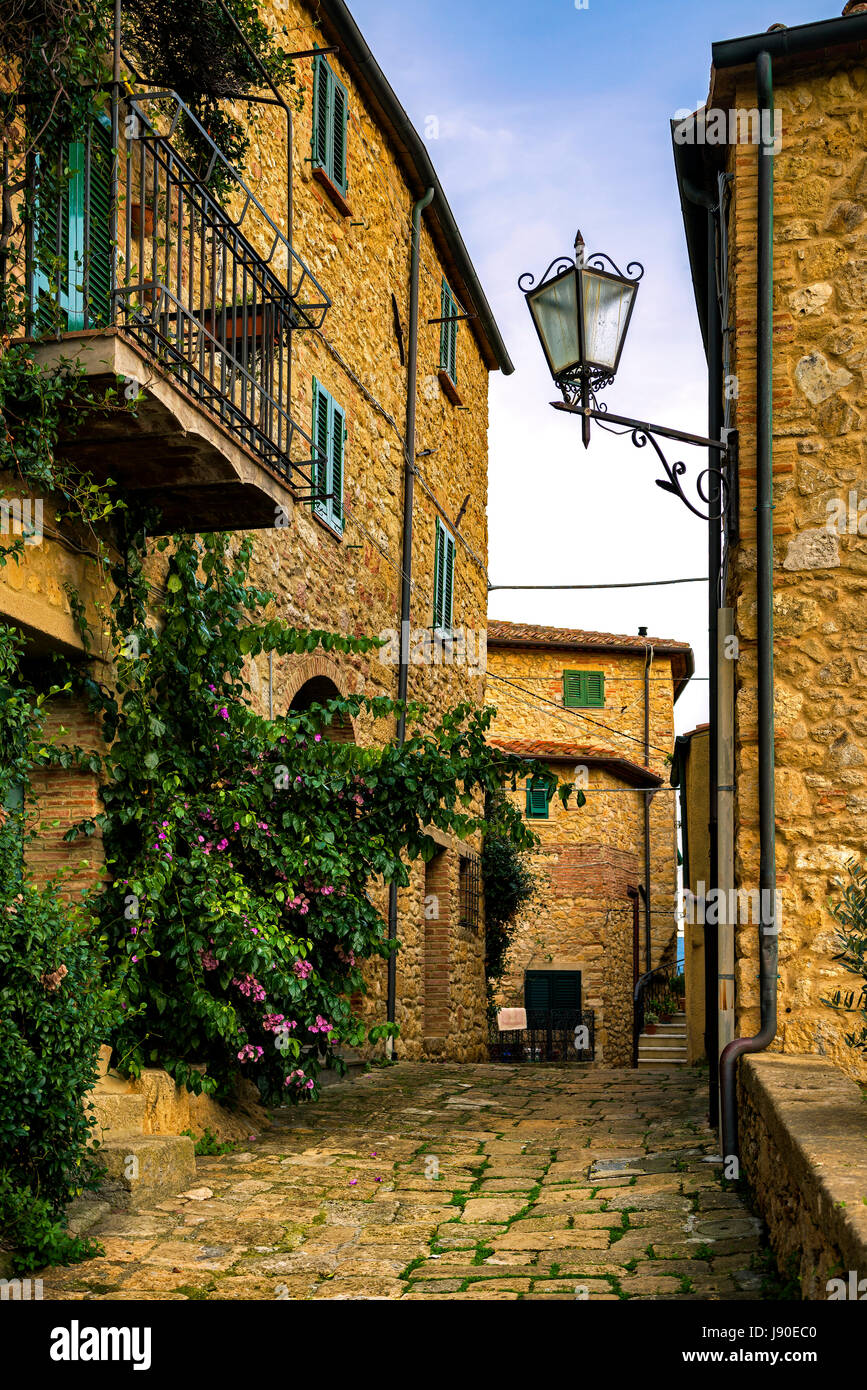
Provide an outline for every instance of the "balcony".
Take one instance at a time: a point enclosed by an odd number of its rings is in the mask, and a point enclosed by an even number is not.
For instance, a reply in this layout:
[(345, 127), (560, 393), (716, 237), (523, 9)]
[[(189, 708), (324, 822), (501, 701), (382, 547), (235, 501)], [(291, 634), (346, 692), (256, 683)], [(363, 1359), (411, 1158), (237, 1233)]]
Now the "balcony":
[[(278, 510), (312, 495), (314, 450), (312, 439), (291, 415), (291, 334), (320, 327), (331, 302), (282, 231), (175, 93), (154, 92), (118, 100), (114, 142), (108, 110), (78, 139), (35, 158), (32, 170), (35, 190), (26, 243), (26, 322), (38, 361), (48, 366), (75, 357), (95, 391), (117, 387), (119, 407), (87, 415), (63, 441), (64, 453), (100, 481), (113, 477), (126, 499), (157, 507), (161, 516), (157, 531), (273, 527)], [(198, 178), (178, 152), (176, 134), (193, 129), (210, 162)], [(226, 194), (224, 207), (210, 190), (215, 172)]]

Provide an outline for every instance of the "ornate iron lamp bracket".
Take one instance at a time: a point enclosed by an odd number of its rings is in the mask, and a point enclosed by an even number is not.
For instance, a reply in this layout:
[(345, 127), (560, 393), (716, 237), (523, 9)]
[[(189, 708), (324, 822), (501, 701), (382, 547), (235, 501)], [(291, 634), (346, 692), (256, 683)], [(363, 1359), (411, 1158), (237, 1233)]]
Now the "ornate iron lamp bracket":
[[(596, 419), (606, 428), (622, 426), (622, 433), (631, 433), (633, 444), (641, 449), (650, 443), (666, 475), (655, 480), (658, 487), (678, 497), (693, 514), (705, 521), (725, 519), (729, 529), (737, 524), (732, 512), (736, 502), (732, 479), (737, 477), (737, 430), (723, 430), (721, 438), (716, 440), (612, 414), (596, 406), (582, 406), (577, 399), (552, 402), (554, 408), (583, 416), (585, 420)], [(699, 473), (695, 480), (695, 491), (705, 511), (691, 501), (681, 484), (688, 467), (681, 461), (669, 462), (656, 436), (705, 449), (717, 450), (720, 460), (719, 466), (710, 465)], [(719, 498), (719, 510), (711, 510), (714, 490)], [(712, 488), (711, 479), (717, 480), (717, 488)]]

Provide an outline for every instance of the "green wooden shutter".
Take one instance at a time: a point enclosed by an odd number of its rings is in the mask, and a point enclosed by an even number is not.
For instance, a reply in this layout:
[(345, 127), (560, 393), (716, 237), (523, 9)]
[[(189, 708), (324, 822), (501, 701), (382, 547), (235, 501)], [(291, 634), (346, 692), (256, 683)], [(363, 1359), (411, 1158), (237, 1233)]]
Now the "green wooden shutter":
[(445, 530), (445, 567), (443, 605), (443, 629), (450, 633), (453, 625), (453, 600), (455, 549), (455, 539)]
[(69, 223), (68, 208), (68, 187), (65, 174), (66, 156), (62, 158), (49, 133), (46, 150), (36, 155), (34, 161), (36, 188), (33, 210), (33, 261), (30, 290), (34, 334), (62, 332), (67, 328)]
[(449, 362), (449, 355), (448, 332), (449, 325), (446, 321), (450, 313), (450, 294), (445, 281), (443, 281), (441, 292), (441, 313), (442, 321), (440, 327), (440, 369), (448, 372)]
[(86, 148), (83, 139), (69, 143), (67, 154), (68, 184), (67, 189), (68, 224), (67, 229), (67, 326), (70, 331), (83, 329), (85, 321), (84, 305), (85, 207), (85, 184)]
[(443, 603), (445, 572), (445, 530), (437, 517), (435, 537), (434, 574), (434, 602), (433, 625), (435, 630), (441, 630), (443, 626)]
[(526, 815), (530, 818), (547, 818), (551, 793), (551, 784), (549, 778), (536, 776), (527, 779), (526, 788)]
[(437, 517), (436, 525), (434, 575), (434, 628), (441, 632), (450, 633), (452, 629), (453, 616), (454, 565), (455, 559), (455, 540)]
[(583, 684), (582, 673), (574, 671), (563, 671), (563, 694), (564, 706), (568, 708), (582, 707), (583, 699)]
[(88, 289), (87, 327), (106, 327), (112, 320), (111, 289), (112, 249), (110, 234), (112, 149), (110, 124), (99, 118), (93, 125), (90, 140), (90, 159), (88, 200), (89, 204)]
[(585, 672), (586, 682), (585, 686), (586, 696), (586, 703), (588, 707), (604, 707), (604, 675), (599, 672)]
[(313, 452), (312, 474), (314, 499), (313, 504), (314, 509), (320, 516), (327, 516), (328, 504), (326, 498), (329, 491), (330, 453), (330, 397), (314, 378), (313, 387), (313, 415), (312, 430)]
[(604, 688), (604, 674), (600, 672), (576, 671), (565, 670), (563, 674), (563, 692), (564, 706), (568, 708), (585, 708), (590, 707), (603, 708), (605, 703)]
[(316, 57), (314, 66), (313, 134), (312, 138), (314, 163), (320, 166), (328, 172), (332, 101), (332, 75), (324, 58)]
[(345, 414), (342, 408), (332, 401), (331, 454), (331, 476), (328, 491), (333, 494), (328, 506), (329, 518), (337, 529), (343, 531), (343, 498), (345, 442), (346, 431)]
[(443, 280), (441, 295), (441, 311), (440, 368), (448, 374), (452, 381), (456, 384), (456, 348), (458, 324), (455, 317), (458, 312), (458, 306), (445, 280)]
[(348, 121), (348, 99), (346, 89), (332, 74), (331, 144), (332, 148), (331, 167), (328, 172), (334, 183), (344, 195), (347, 191), (347, 143)]

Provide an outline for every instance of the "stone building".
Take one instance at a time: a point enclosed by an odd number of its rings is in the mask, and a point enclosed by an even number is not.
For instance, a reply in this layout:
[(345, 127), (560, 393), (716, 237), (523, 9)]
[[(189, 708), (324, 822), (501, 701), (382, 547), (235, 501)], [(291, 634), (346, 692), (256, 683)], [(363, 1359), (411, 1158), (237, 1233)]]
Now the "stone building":
[[(615, 1065), (631, 1065), (633, 1044), (632, 992), (637, 975), (656, 966), (675, 963), (677, 864), (674, 794), (667, 777), (674, 746), (673, 706), (694, 671), (693, 654), (687, 643), (649, 637), (610, 634), (489, 620), (488, 628), (489, 701), (498, 709), (490, 737), (496, 746), (543, 763), (550, 778), (528, 777), (514, 793), (541, 841), (531, 860), (539, 882), (537, 895), (520, 918), (497, 999), (502, 1005), (523, 1007), (540, 971), (569, 976), (580, 993), (582, 1007), (595, 1011), (596, 1057)], [(586, 804), (577, 805), (574, 795), (564, 807), (554, 788), (567, 781), (582, 789)]]
[[(714, 45), (710, 91), (702, 118), (674, 126), (675, 153), (696, 301), (724, 423), (739, 431), (739, 464), (720, 577), (721, 626), (729, 625), (731, 662), (721, 661), (720, 738), (731, 742), (731, 777), (720, 762), (715, 780), (734, 786), (733, 798), (719, 793), (719, 824), (729, 847), (720, 849), (717, 882), (750, 892), (759, 884), (757, 544), (757, 441), (763, 406), (771, 408), (770, 445), (773, 496), (772, 577), (776, 842), (774, 847), (780, 910), (777, 1030), (773, 1050), (827, 1055), (853, 1076), (866, 1077), (865, 1058), (844, 1041), (854, 1021), (822, 1003), (838, 988), (858, 992), (859, 982), (840, 968), (829, 902), (849, 858), (862, 858), (867, 840), (865, 550), (867, 503), (867, 396), (865, 308), (867, 304), (867, 13), (849, 4), (843, 17)], [(759, 1027), (758, 936), (754, 921), (734, 924), (735, 1036), (755, 1035)], [(773, 295), (765, 377), (759, 359), (762, 334), (757, 293), (760, 248), (765, 235), (772, 237), (769, 274), (760, 293)], [(765, 51), (773, 80), (774, 130), (762, 149), (756, 60)], [(708, 296), (708, 227), (713, 238), (719, 296)], [(758, 167), (764, 162), (770, 176), (771, 221), (764, 217)], [(725, 139), (709, 138), (712, 112), (727, 115)]]
[[(431, 718), (461, 700), (484, 702), (488, 375), (513, 367), (427, 150), (340, 0), (264, 0), (259, 11), (283, 44), (297, 51), (288, 152), (287, 111), (272, 103), (252, 106), (250, 154), (239, 180), (212, 154), (231, 186), (224, 209), (194, 178), (178, 179), (178, 155), (166, 133), (165, 105), (123, 99), (118, 119), (119, 179), (116, 192), (100, 159), (110, 125), (83, 134), (80, 172), (86, 276), (83, 293), (73, 266), (59, 291), (68, 332), (37, 350), (47, 364), (75, 350), (96, 384), (118, 378), (142, 391), (137, 414), (96, 419), (74, 446), (74, 458), (98, 478), (111, 476), (128, 499), (159, 501), (165, 531), (251, 530), (255, 537), (253, 578), (277, 595), (271, 615), (296, 626), (386, 637), (385, 647), (367, 655), (261, 659), (250, 664), (249, 678), (261, 712), (277, 715), (339, 694), (398, 695), (403, 661), (409, 699), (427, 702)], [(478, 1058), (485, 1052), (483, 940), (475, 883), (478, 847), (441, 838), (441, 853), (398, 895), (396, 1012), (402, 1054)], [(55, 524), (52, 499), (45, 499), (44, 527), (19, 564), (0, 571), (0, 617), (21, 627), (33, 653), (54, 649), (85, 657), (70, 594), (80, 599), (100, 653), (99, 605), (109, 596), (87, 546)], [(38, 846), (41, 868), (81, 857), (61, 839), (68, 826), (98, 805), (97, 787), (81, 775), (49, 773), (41, 792), (46, 824)], [(112, 274), (93, 213), (100, 195), (116, 224), (115, 297), (96, 295), (101, 273)], [(395, 724), (361, 719), (336, 735), (365, 745), (395, 738)], [(385, 1016), (386, 973), (380, 962), (370, 978), (370, 1015)], [(95, 737), (83, 710), (68, 707), (62, 716), (82, 746)], [(93, 838), (84, 879), (99, 872), (98, 836)], [(46, 288), (31, 271), (34, 320)], [(436, 896), (440, 915), (425, 917), (425, 902)]]
[[(717, 898), (714, 923), (708, 914), (707, 1035), (718, 1048), (722, 1153), (748, 1179), (780, 1264), (809, 1300), (840, 1296), (831, 1280), (840, 1270), (867, 1271), (867, 1221), (861, 1191), (867, 1166), (861, 1082), (867, 1075), (867, 1056), (847, 1040), (864, 1022), (856, 1004), (863, 981), (842, 969), (831, 902), (840, 895), (848, 860), (862, 861), (867, 838), (865, 562), (867, 236), (867, 5), (849, 0), (841, 17), (714, 43), (710, 90), (704, 111), (673, 125), (675, 161), (697, 306), (709, 367), (709, 435), (726, 425), (739, 433), (738, 462), (727, 469), (728, 495), (720, 571), (710, 575), (719, 602), (718, 699), (711, 703), (708, 777), (690, 778), (716, 832), (705, 845), (695, 844), (705, 814), (687, 815), (692, 843)], [(828, 1006), (836, 991), (852, 994), (856, 1009), (843, 1013)], [(710, 1051), (711, 1115), (714, 1111), (715, 1048)]]

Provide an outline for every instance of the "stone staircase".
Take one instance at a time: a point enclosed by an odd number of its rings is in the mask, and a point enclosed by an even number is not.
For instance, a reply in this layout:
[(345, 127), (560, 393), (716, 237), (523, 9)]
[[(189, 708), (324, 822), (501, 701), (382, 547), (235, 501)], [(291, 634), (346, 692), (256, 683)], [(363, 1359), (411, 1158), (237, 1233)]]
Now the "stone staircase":
[(639, 1039), (638, 1063), (639, 1069), (650, 1069), (654, 1068), (687, 1065), (686, 1017), (685, 1012), (678, 1012), (671, 1023), (658, 1022), (652, 1035), (644, 1031)]
[(240, 1098), (239, 1110), (230, 1113), (205, 1096), (194, 1096), (176, 1085), (163, 1069), (146, 1069), (137, 1081), (125, 1079), (109, 1069), (110, 1047), (101, 1051), (101, 1076), (85, 1102), (96, 1121), (91, 1133), (98, 1144), (96, 1157), (105, 1174), (98, 1192), (85, 1194), (70, 1205), (68, 1213), (69, 1230), (81, 1235), (110, 1210), (152, 1204), (194, 1185), (196, 1173), (195, 1142), (185, 1130), (201, 1135), (208, 1128), (220, 1139), (248, 1139), (252, 1128), (260, 1130), (268, 1121), (249, 1094)]

